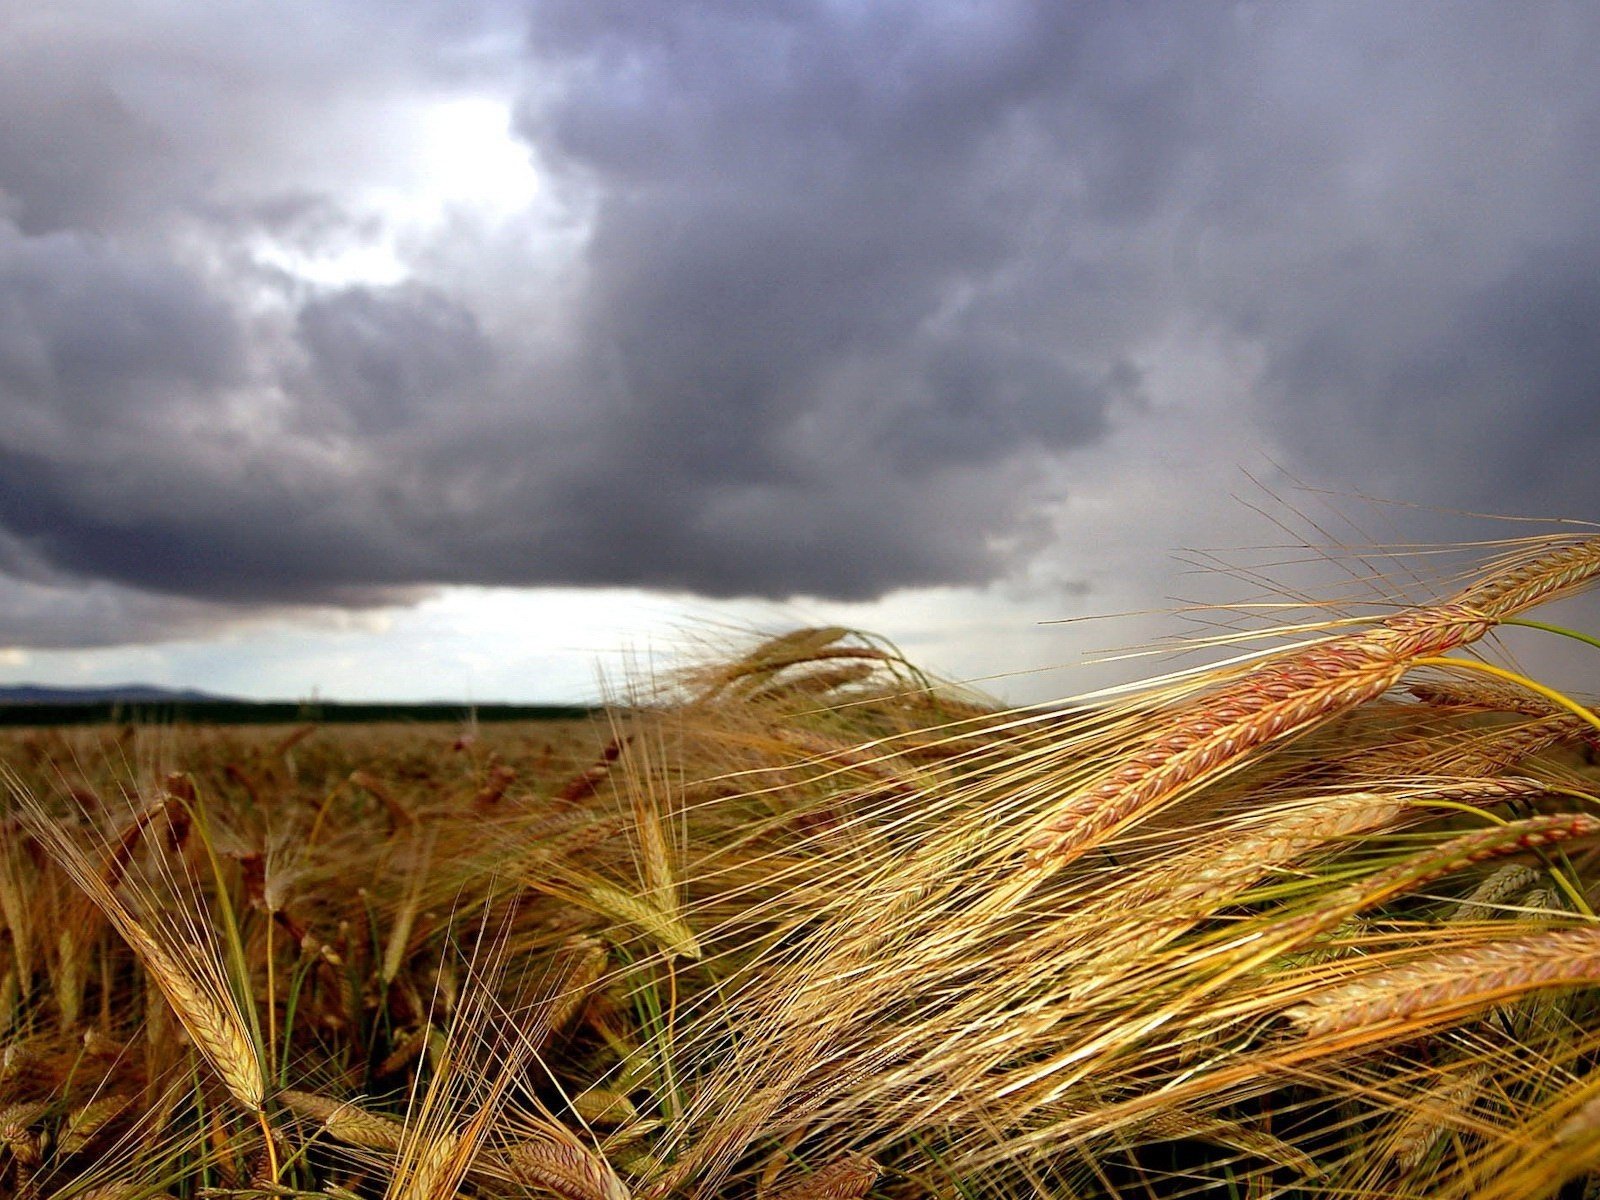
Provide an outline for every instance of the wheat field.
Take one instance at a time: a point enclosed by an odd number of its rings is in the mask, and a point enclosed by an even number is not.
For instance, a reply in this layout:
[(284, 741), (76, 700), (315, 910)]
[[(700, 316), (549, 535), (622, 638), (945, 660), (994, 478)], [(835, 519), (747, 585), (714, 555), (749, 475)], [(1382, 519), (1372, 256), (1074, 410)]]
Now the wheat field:
[(1600, 641), (1528, 615), (1600, 576), (1600, 538), (1562, 535), (1480, 545), (1417, 593), (1264, 625), (1219, 618), (1206, 640), (1214, 659), (1096, 699), (1016, 710), (929, 678), (884, 642), (840, 628), (803, 629), (699, 662), (620, 700), (594, 721), (536, 725), (34, 730), (0, 735), (8, 786), (0, 852), (0, 1191), (18, 1196), (134, 1200), (149, 1197), (558, 1197), (569, 1200), (1107, 1197), (1519, 1197), (1600, 1195), (1600, 722), (1589, 702), (1525, 676), (1497, 652), (1497, 632), (1521, 624), (1600, 665)]

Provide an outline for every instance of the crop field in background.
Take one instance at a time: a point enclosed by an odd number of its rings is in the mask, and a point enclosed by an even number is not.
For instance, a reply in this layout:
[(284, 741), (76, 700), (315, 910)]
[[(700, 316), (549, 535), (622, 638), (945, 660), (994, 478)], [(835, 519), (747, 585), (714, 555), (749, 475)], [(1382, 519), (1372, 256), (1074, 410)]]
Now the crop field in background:
[(74, 703), (0, 703), (0, 728), (99, 725), (135, 726), (308, 724), (313, 725), (459, 723), (472, 725), (570, 721), (591, 715), (591, 708), (575, 705), (509, 705), (294, 702), (207, 700), (203, 701), (105, 701)]
[[(1374, 584), (1374, 602), (1243, 623), (1220, 613), (1211, 642), (1224, 661), (1076, 704), (1017, 711), (931, 680), (883, 642), (839, 628), (800, 630), (706, 660), (591, 718), (537, 723), (283, 726), (113, 725), (0, 731), (9, 783), (0, 826), (0, 1194), (105, 1200), (153, 1197), (557, 1197), (568, 1200), (1100, 1197), (1571, 1197), (1600, 1194), (1600, 725), (1589, 702), (1526, 678), (1495, 651), (1494, 632), (1600, 576), (1600, 539), (1563, 536), (1484, 545), (1430, 563), (1430, 586)], [(1597, 630), (1537, 629), (1600, 667)]]

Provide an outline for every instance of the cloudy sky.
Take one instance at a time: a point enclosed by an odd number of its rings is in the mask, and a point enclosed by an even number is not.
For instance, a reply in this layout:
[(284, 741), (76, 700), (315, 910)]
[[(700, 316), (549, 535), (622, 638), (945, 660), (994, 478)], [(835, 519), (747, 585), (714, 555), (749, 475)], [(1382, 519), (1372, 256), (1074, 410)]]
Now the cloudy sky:
[[(1175, 550), (1291, 542), (1320, 525), (1338, 539), (1435, 537), (1441, 508), (1591, 520), (1600, 508), (1600, 10), (1589, 3), (1062, 3), (1058, 0), (215, 0), (0, 0), (0, 680), (160, 682), (262, 696), (561, 699), (595, 695), (596, 664), (624, 645), (647, 655), (698, 628), (840, 619), (884, 632), (929, 666), (963, 677), (1042, 667), (1131, 639), (1128, 626), (1042, 622), (1234, 594)], [(1021, 699), (1073, 685), (1030, 674), (999, 687)], [(1505, 537), (1508, 527), (1481, 520), (1452, 536)]]

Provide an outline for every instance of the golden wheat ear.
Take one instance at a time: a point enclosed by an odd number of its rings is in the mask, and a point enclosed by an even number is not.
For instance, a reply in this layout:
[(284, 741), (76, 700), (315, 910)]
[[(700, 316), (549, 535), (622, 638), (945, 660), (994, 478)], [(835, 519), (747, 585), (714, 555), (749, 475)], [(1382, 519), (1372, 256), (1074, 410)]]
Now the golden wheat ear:
[(1329, 1036), (1357, 1028), (1398, 1026), (1413, 1028), (1483, 1009), (1490, 1004), (1537, 990), (1592, 984), (1600, 980), (1600, 928), (1588, 927), (1492, 941), (1471, 948), (1421, 956), (1393, 967), (1363, 974), (1332, 985), (1310, 999), (1286, 1010), (1285, 1015), (1309, 1037)]
[(882, 1173), (881, 1167), (869, 1157), (846, 1153), (826, 1163), (811, 1173), (785, 1183), (765, 1193), (761, 1200), (858, 1200), (872, 1188)]
[(501, 1158), (505, 1174), (517, 1184), (549, 1192), (565, 1200), (630, 1200), (631, 1193), (602, 1156), (571, 1137), (532, 1138), (514, 1143), (502, 1151)]
[(402, 1123), (364, 1109), (354, 1102), (291, 1089), (279, 1093), (277, 1100), (295, 1116), (318, 1122), (329, 1135), (346, 1145), (382, 1151), (398, 1151), (405, 1136), (405, 1127)]
[(1600, 574), (1600, 537), (1541, 544), (1503, 562), (1447, 602), (1403, 610), (1371, 628), (1274, 654), (1215, 690), (1203, 694), (1166, 714), (1165, 727), (1138, 753), (1115, 762), (1044, 815), (1025, 841), (1034, 869), (1046, 873), (1057, 870), (1144, 817), (1191, 792), (1198, 785), (1234, 769), (1258, 750), (1297, 736), (1386, 694), (1417, 664), (1479, 641), (1498, 624), (1533, 606), (1580, 590)]
[[(22, 822), (48, 854), (99, 909), (134, 954), (199, 1053), (216, 1072), (236, 1104), (252, 1114), (262, 1113), (267, 1091), (261, 1055), (214, 940), (215, 925), (203, 911), (183, 914), (185, 936), (167, 919), (136, 911), (121, 891), (136, 891), (138, 885), (126, 877), (121, 890), (109, 884), (104, 866), (41, 801), (11, 779), (11, 792)], [(203, 903), (192, 890), (188, 898), (198, 905)], [(153, 910), (155, 897), (145, 897)]]

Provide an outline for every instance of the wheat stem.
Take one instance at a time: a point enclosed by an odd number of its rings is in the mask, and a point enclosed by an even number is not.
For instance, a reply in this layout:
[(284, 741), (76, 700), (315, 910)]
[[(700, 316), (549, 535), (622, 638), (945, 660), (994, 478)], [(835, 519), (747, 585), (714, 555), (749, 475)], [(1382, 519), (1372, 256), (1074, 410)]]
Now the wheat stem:
[(1524, 618), (1510, 618), (1502, 621), (1504, 625), (1523, 627), (1551, 633), (1582, 642), (1600, 649), (1600, 638), (1565, 626)]

